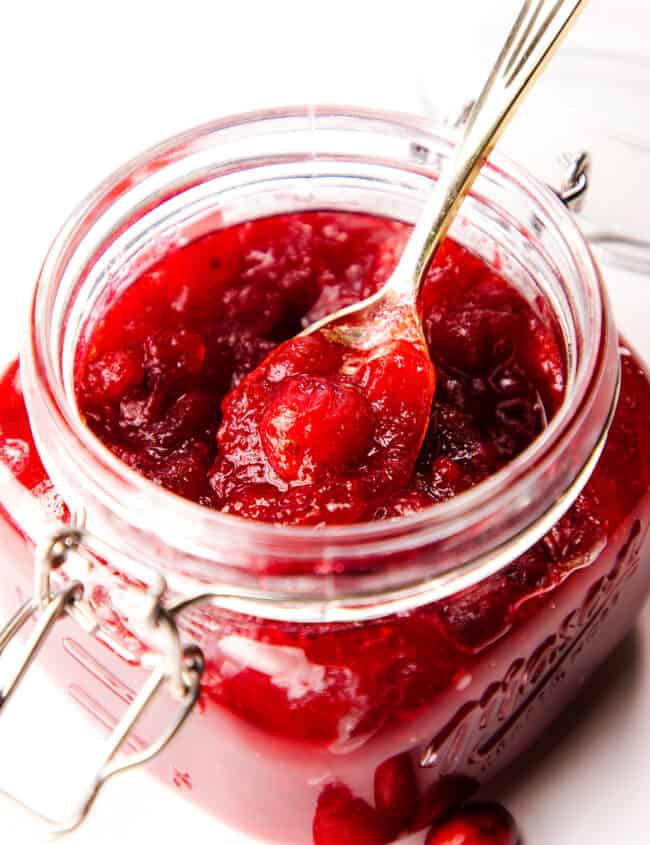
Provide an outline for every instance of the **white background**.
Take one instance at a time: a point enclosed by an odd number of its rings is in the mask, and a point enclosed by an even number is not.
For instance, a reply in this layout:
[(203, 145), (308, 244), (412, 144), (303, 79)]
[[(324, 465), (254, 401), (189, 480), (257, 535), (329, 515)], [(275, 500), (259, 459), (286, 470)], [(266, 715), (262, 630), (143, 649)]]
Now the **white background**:
[[(77, 201), (112, 168), (158, 139), (212, 117), (260, 106), (302, 102), (342, 102), (418, 111), (423, 107), (422, 89), (436, 89), (447, 104), (463, 94), (463, 67), (494, 43), (518, 2), (488, 3), (483, 0), (373, 2), (330, 0), (326, 3), (254, 2), (135, 2), (85, 3), (20, 1), (0, 10), (0, 100), (3, 128), (0, 137), (0, 364), (11, 357), (21, 341), (25, 306), (42, 257), (58, 226)], [(560, 845), (649, 842), (650, 834), (650, 612), (645, 612), (638, 629), (608, 661), (561, 724), (492, 791), (515, 813), (529, 845)], [(27, 773), (37, 798), (48, 775), (65, 786), (99, 748), (100, 736), (37, 668), (0, 727), (0, 783), (9, 785), (15, 772)], [(142, 773), (133, 773), (108, 787), (87, 827), (70, 837), (70, 843), (218, 842), (222, 845), (251, 845)], [(644, 0), (593, 0), (572, 40), (620, 50), (649, 49), (650, 16)], [(650, 359), (650, 279), (606, 270), (621, 327)], [(1, 804), (0, 839), (13, 845), (46, 841), (18, 811)], [(650, 137), (650, 111), (639, 110), (638, 119), (646, 138)], [(33, 726), (41, 726), (37, 745)]]

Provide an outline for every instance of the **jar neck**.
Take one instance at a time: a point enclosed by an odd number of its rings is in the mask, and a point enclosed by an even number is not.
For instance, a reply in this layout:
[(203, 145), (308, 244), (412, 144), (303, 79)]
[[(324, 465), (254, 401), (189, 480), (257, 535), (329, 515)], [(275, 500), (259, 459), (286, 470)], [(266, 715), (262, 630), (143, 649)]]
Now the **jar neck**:
[(412, 222), (450, 148), (451, 140), (419, 119), (379, 113), (325, 109), (293, 109), (246, 115), (201, 127), (154, 148), (113, 175), (84, 202), (59, 234), (44, 264), (34, 297), (29, 335), (22, 357), (23, 385), (35, 439), (48, 473), (68, 504), (86, 510), (89, 530), (121, 560), (155, 565), (182, 595), (204, 590), (230, 595), (229, 604), (248, 612), (307, 621), (367, 618), (413, 607), (458, 591), (499, 570), (541, 537), (575, 500), (598, 460), (615, 404), (618, 373), (615, 329), (599, 275), (588, 248), (564, 207), (527, 174), (497, 156), (485, 167), (452, 235), (488, 258), (497, 246), (504, 274), (552, 312), (562, 334), (568, 374), (566, 398), (546, 429), (528, 449), (488, 480), (449, 501), (404, 518), (379, 523), (312, 529), (256, 524), (179, 499), (133, 472), (108, 451), (84, 425), (76, 405), (72, 378), (75, 350), (86, 320), (109, 290), (125, 285), (166, 252), (214, 228), (258, 216), (310, 208), (337, 208), (382, 213), (394, 208), (402, 219)]

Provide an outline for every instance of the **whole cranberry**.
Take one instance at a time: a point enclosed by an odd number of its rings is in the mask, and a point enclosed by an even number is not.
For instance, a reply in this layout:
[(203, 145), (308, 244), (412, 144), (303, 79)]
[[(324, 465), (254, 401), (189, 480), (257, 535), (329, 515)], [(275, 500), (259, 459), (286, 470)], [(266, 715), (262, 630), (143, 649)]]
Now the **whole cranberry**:
[(510, 813), (500, 805), (487, 803), (477, 803), (465, 807), (444, 819), (433, 827), (426, 838), (425, 845), (517, 845), (519, 839), (515, 823)]
[(311, 481), (324, 471), (360, 460), (368, 447), (374, 426), (373, 411), (363, 394), (354, 386), (330, 381), (322, 377), (303, 374), (289, 377), (283, 381), (261, 420), (260, 435), (267, 458), (277, 473), (286, 481), (302, 480)]

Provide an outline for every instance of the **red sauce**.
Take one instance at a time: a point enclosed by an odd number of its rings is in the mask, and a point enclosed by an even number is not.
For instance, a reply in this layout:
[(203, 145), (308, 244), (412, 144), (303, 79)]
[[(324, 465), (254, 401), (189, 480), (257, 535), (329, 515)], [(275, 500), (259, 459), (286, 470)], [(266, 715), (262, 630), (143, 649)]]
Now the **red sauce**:
[(430, 416), (433, 376), (418, 344), (399, 339), (380, 355), (355, 353), (319, 333), (280, 343), (319, 317), (377, 290), (390, 272), (409, 232), (409, 227), (383, 218), (321, 212), (283, 216), (244, 224), (202, 238), (155, 265), (114, 302), (89, 331), (78, 360), (78, 401), (90, 427), (115, 453), (158, 484), (205, 505), (253, 519), (286, 524), (345, 523), (403, 515), (462, 492), (505, 464), (532, 441), (556, 409), (564, 388), (563, 364), (554, 331), (503, 278), (461, 247), (449, 241), (429, 273), (421, 295), (425, 333), (439, 382)]
[[(295, 524), (385, 519), (440, 502), (478, 483), (521, 452), (545, 426), (564, 394), (564, 369), (553, 325), (495, 272), (457, 244), (447, 242), (424, 286), (421, 303), (437, 384), (426, 437), (414, 455), (399, 451), (414, 430), (407, 413), (395, 432), (395, 451), (376, 452), (375, 475), (368, 471), (386, 416), (377, 395), (417, 404), (417, 377), (408, 350), (382, 362), (363, 384), (342, 379), (327, 349), (293, 347), (278, 347), (306, 323), (374, 291), (392, 270), (409, 230), (400, 223), (360, 215), (313, 213), (265, 219), (212, 234), (164, 259), (97, 315), (80, 350), (77, 366), (79, 404), (91, 428), (117, 455), (158, 484), (209, 507), (257, 519)], [(357, 625), (283, 623), (226, 614), (208, 606), (182, 624), (207, 657), (202, 711), (186, 725), (173, 750), (174, 782), (191, 783), (192, 795), (230, 823), (282, 843), (384, 843), (403, 831), (431, 825), (531, 742), (629, 627), (649, 588), (650, 387), (647, 372), (628, 349), (621, 349), (622, 393), (606, 447), (584, 492), (544, 538), (503, 570), (469, 589), (406, 614)], [(53, 508), (61, 507), (34, 449), (15, 365), (0, 383), (0, 456), (21, 483)], [(83, 646), (122, 677), (124, 663), (88, 638)], [(82, 688), (89, 678), (61, 647), (58, 661)], [(432, 835), (434, 843), (467, 824), (464, 816)], [(271, 352), (277, 347), (290, 353), (281, 368)], [(31, 560), (26, 557), (24, 583), (31, 583)], [(288, 407), (294, 411), (289, 427), (280, 419)], [(97, 606), (108, 617), (107, 596)], [(167, 759), (160, 774), (171, 780)]]

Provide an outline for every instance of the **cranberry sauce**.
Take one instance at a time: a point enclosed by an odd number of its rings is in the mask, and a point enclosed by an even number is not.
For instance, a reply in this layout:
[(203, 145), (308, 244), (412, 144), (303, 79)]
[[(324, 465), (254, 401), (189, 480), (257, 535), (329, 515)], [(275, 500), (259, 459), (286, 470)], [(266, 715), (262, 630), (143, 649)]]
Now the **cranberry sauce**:
[(552, 331), (516, 291), (469, 252), (449, 241), (427, 278), (421, 297), (425, 332), (438, 381), (431, 417), (432, 375), (417, 344), (400, 339), (384, 354), (360, 355), (317, 334), (276, 345), (316, 319), (377, 290), (393, 268), (410, 228), (387, 219), (350, 214), (310, 213), (283, 216), (244, 224), (204, 237), (155, 265), (107, 308), (88, 333), (77, 362), (78, 402), (91, 429), (122, 459), (160, 485), (203, 504), (249, 518), (285, 524), (344, 523), (402, 515), (443, 500), (475, 484), (517, 455), (541, 430), (563, 396), (563, 362)]
[[(450, 598), (397, 616), (360, 624), (298, 624), (237, 616), (206, 606), (182, 617), (183, 636), (201, 646), (207, 659), (201, 705), (157, 767), (159, 775), (234, 826), (285, 845), (381, 845), (410, 830), (434, 826), (431, 843), (470, 829), (467, 814), (441, 828), (440, 818), (470, 797), (476, 787), (525, 749), (576, 693), (586, 677), (629, 629), (646, 595), (650, 578), (650, 381), (638, 359), (623, 345), (621, 397), (607, 443), (590, 482), (563, 518), (539, 542), (499, 573)], [(485, 478), (514, 457), (540, 432), (564, 395), (564, 367), (552, 327), (497, 274), (456, 244), (447, 243), (423, 290), (422, 308), (437, 381), (429, 428), (408, 479), (387, 465), (381, 488), (365, 488), (353, 471), (368, 459), (382, 416), (371, 392), (324, 373), (286, 371), (287, 378), (274, 382), (264, 364), (252, 378), (246, 375), (304, 324), (374, 290), (391, 270), (408, 232), (403, 225), (383, 219), (324, 213), (269, 219), (219, 232), (173, 254), (140, 278), (93, 322), (77, 361), (79, 403), (91, 428), (121, 458), (159, 484), (207, 506), (258, 519), (297, 523), (343, 522), (399, 516), (455, 495)], [(135, 655), (131, 664), (66, 621), (61, 642), (52, 641), (49, 659), (76, 700), (106, 725), (116, 718), (143, 680), (128, 629), (102, 586), (90, 598), (114, 637)], [(14, 365), (0, 383), (0, 458), (19, 482), (58, 515), (62, 506), (37, 458)], [(15, 589), (29, 589), (33, 562), (15, 527), (0, 519), (8, 597), (15, 606)], [(278, 394), (297, 426), (289, 435), (277, 422)], [(244, 412), (260, 423), (260, 437), (248, 452)], [(409, 356), (404, 353), (399, 388), (409, 400)], [(231, 471), (234, 441), (240, 442), (245, 473)], [(509, 842), (510, 828), (504, 823), (490, 841)], [(394, 377), (384, 368), (377, 379)]]

